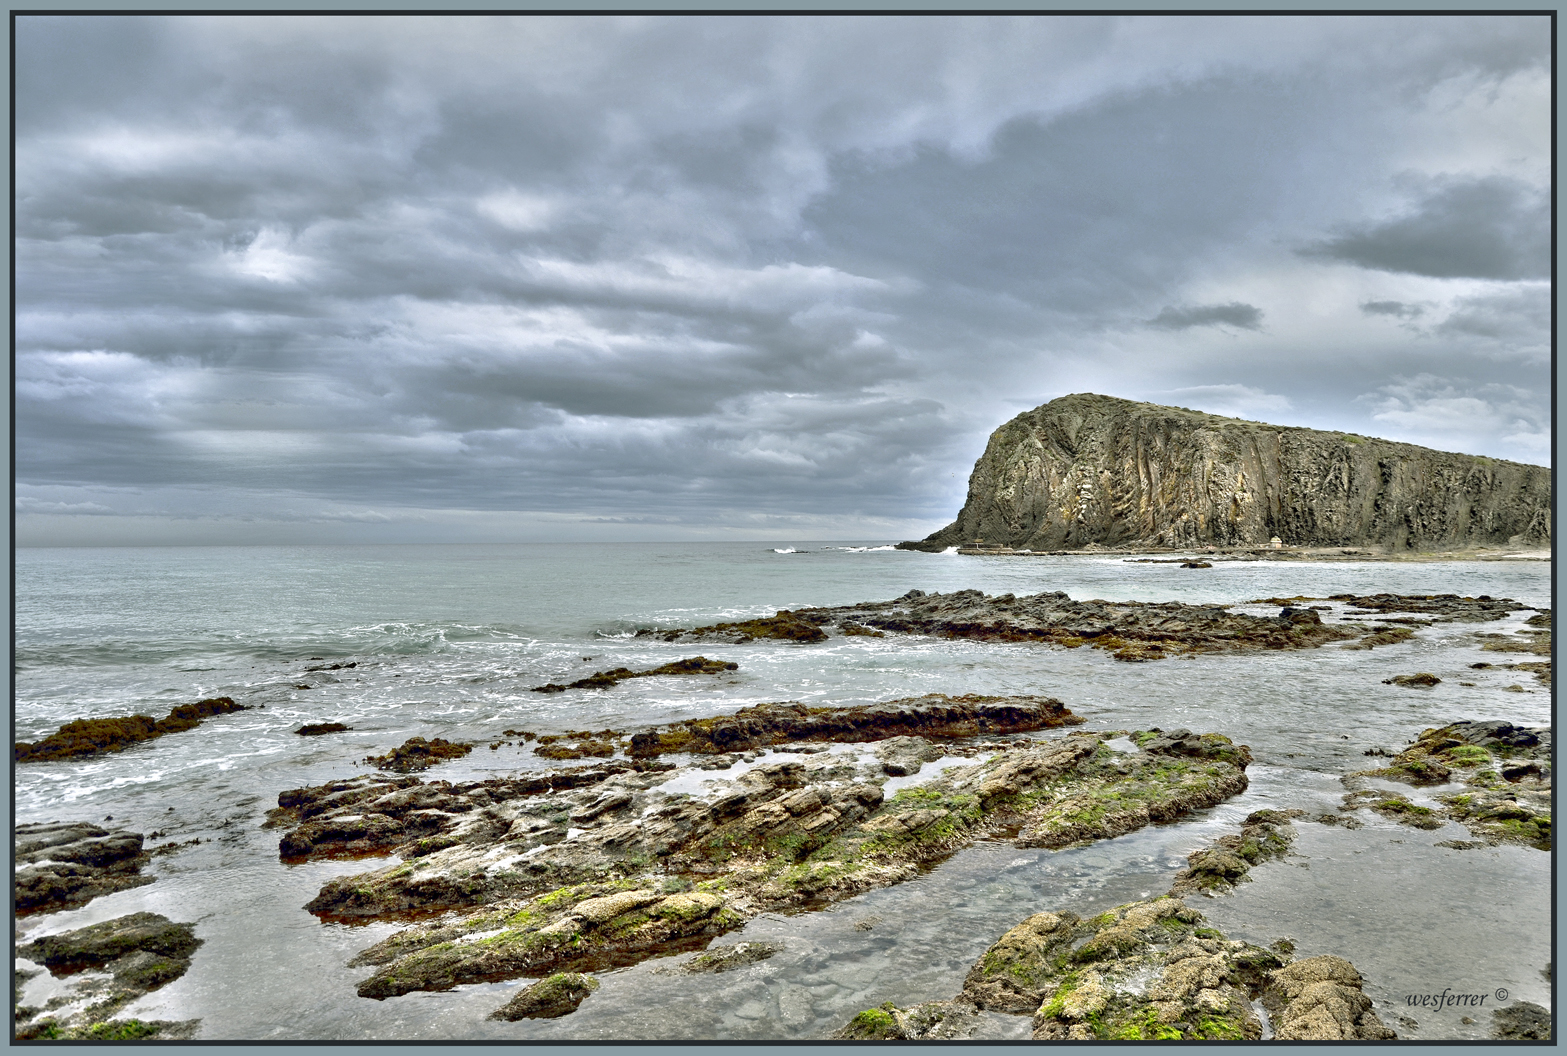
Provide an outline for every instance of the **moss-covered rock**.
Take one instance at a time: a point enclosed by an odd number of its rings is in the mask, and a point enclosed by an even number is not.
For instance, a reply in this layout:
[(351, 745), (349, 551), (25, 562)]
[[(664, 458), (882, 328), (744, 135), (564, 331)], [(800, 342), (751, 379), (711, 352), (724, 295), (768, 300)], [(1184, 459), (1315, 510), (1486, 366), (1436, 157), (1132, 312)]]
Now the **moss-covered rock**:
[(526, 1018), (557, 1018), (574, 1012), (585, 998), (600, 986), (599, 981), (591, 976), (577, 973), (555, 973), (533, 984), (523, 988), (504, 1006), (491, 1014), (490, 1019), (513, 1021)]

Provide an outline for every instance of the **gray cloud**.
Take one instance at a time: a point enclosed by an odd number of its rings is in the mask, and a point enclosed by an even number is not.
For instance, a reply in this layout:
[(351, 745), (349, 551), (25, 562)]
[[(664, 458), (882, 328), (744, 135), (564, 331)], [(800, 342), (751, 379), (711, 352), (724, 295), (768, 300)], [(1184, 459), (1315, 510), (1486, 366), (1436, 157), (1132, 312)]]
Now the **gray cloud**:
[(1231, 302), (1226, 304), (1204, 305), (1182, 307), (1166, 306), (1152, 319), (1147, 322), (1149, 326), (1161, 329), (1180, 330), (1203, 326), (1227, 326), (1249, 330), (1261, 330), (1262, 312), (1253, 305), (1237, 302)]
[[(450, 510), (560, 524), (899, 524), (950, 517), (985, 435), (1019, 407), (1071, 391), (1159, 393), (1248, 416), (1372, 415), (1356, 398), (1401, 373), (1535, 385), (1548, 326), (1535, 273), (1541, 196), (1522, 174), (1445, 175), (1408, 160), (1480, 133), (1427, 115), (1433, 92), (1478, 100), (1534, 90), (1550, 54), (1530, 18), (840, 18), (826, 34), (815, 18), (520, 17), (430, 18), (19, 16), (17, 34), (17, 463), (19, 518), (288, 520), (292, 524), (451, 526)], [(1317, 292), (1326, 329), (1308, 333), (1293, 300), (1317, 268), (1289, 251), (1329, 230), (1332, 259), (1410, 261), (1432, 246), (1494, 280), (1441, 292), (1360, 285)], [(1397, 181), (1424, 188), (1407, 215), (1367, 224), (1361, 194)], [(1392, 345), (1378, 319), (1419, 300), (1440, 323)], [(1550, 130), (1526, 125), (1524, 175), (1546, 157)], [(1474, 441), (1502, 453), (1524, 435), (1503, 422)], [(1370, 340), (1385, 343), (1341, 370), (1323, 366)]]
[(1314, 244), (1303, 252), (1378, 270), (1447, 278), (1469, 278), (1507, 280), (1548, 278), (1550, 274), (1550, 204), (1546, 192), (1513, 179), (1491, 177), (1471, 180), (1441, 179), (1406, 215), (1380, 223), (1348, 228), (1343, 235)]
[(1364, 301), (1359, 306), (1362, 312), (1368, 315), (1388, 316), (1403, 319), (1413, 319), (1422, 316), (1425, 310), (1421, 305), (1406, 303), (1394, 300)]

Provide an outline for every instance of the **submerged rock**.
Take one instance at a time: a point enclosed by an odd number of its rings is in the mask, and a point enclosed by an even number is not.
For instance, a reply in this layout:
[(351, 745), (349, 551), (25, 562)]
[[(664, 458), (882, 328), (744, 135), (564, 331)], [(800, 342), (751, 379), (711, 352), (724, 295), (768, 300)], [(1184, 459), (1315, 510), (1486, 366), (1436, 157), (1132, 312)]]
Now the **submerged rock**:
[(151, 716), (139, 715), (110, 719), (79, 719), (64, 724), (54, 733), (37, 742), (16, 742), (12, 756), (17, 763), (47, 761), (122, 750), (134, 744), (193, 728), (209, 717), (250, 709), (226, 697), (204, 699), (194, 704), (175, 706), (163, 720), (155, 720)]
[(1491, 1037), (1508, 1040), (1551, 1040), (1551, 1012), (1535, 1003), (1520, 1001), (1504, 1008), (1493, 1010)]
[(661, 973), (708, 974), (730, 971), (768, 959), (785, 948), (782, 944), (757, 941), (752, 941), (726, 945), (710, 946), (702, 953), (673, 969), (653, 969)]
[(152, 883), (154, 878), (139, 872), (151, 857), (143, 851), (143, 835), (122, 829), (108, 830), (86, 822), (54, 822), (17, 825), (14, 831), (14, 908), (19, 915), (79, 907), (104, 894)]
[(890, 601), (796, 610), (795, 615), (814, 624), (863, 625), (887, 631), (995, 641), (1031, 641), (1073, 648), (1087, 645), (1108, 651), (1118, 660), (1134, 662), (1205, 653), (1315, 648), (1330, 642), (1353, 639), (1363, 632), (1356, 628), (1324, 624), (1316, 611), (1285, 606), (1275, 618), (1229, 612), (1226, 606), (1133, 602), (1074, 601), (1061, 591), (1020, 597), (1009, 594), (992, 597), (974, 589), (934, 595), (916, 590)]
[(1116, 753), (1096, 734), (1074, 734), (1060, 740), (1011, 742), (977, 765), (962, 767), (888, 797), (876, 785), (855, 779), (856, 767), (835, 756), (761, 764), (704, 798), (665, 794), (660, 787), (672, 774), (621, 771), (579, 791), (494, 800), (461, 829), (450, 829), (453, 845), (387, 869), (330, 881), (307, 908), (324, 916), (362, 919), (418, 910), (475, 908), (469, 915), (413, 926), (364, 951), (354, 962), (380, 968), (358, 986), (361, 995), (376, 998), (509, 976), (595, 970), (701, 946), (763, 912), (819, 907), (907, 879), (979, 838), (1010, 839), (1028, 846), (1062, 846), (1179, 818), (1245, 789), (1244, 752), (1229, 746), (1238, 762), (1144, 752)]

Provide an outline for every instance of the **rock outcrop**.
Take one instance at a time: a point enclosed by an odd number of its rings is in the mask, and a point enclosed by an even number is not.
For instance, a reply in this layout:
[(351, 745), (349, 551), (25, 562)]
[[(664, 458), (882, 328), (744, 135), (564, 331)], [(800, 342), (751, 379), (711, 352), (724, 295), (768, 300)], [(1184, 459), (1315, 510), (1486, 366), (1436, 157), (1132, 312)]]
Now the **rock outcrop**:
[(1274, 536), (1291, 546), (1373, 545), (1401, 550), (1490, 545), (1548, 546), (1551, 540), (1551, 472), (1548, 468), (1339, 433), (1266, 424), (1090, 394), (1065, 396), (1018, 416), (994, 432), (970, 479), (967, 499), (955, 522), (920, 542), (901, 543), (902, 548), (932, 550), (977, 544), (1036, 550), (1106, 546), (1267, 545)]

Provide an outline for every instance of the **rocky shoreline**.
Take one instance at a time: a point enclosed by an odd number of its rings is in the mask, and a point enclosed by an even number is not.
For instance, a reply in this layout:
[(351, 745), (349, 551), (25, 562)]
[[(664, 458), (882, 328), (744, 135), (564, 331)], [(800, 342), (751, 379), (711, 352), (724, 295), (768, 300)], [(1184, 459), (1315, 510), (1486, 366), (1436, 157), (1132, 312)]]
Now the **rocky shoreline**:
[[(544, 759), (588, 761), (467, 782), (428, 780), (414, 773), (470, 754), (473, 745), (419, 737), (365, 762), (387, 771), (281, 792), (264, 825), (277, 831), (280, 862), (366, 859), (359, 871), (327, 881), (304, 908), (326, 922), (398, 924), (399, 930), (348, 958), (359, 997), (377, 1000), (511, 979), (528, 980), (486, 1014), (497, 1021), (561, 1018), (594, 1000), (602, 971), (681, 954), (697, 954), (654, 971), (696, 975), (734, 971), (768, 960), (783, 947), (731, 936), (763, 914), (811, 912), (913, 880), (980, 841), (1023, 848), (1075, 848), (1195, 816), (1247, 790), (1251, 750), (1216, 732), (1084, 729), (1085, 719), (1048, 696), (927, 695), (850, 708), (776, 702), (648, 727), (544, 734), (507, 729)], [(992, 944), (951, 1000), (865, 1009), (833, 1036), (848, 1040), (972, 1039), (984, 1014), (1029, 1015), (1035, 1040), (1375, 1040), (1394, 1036), (1372, 1010), (1355, 965), (1331, 954), (1293, 961), (1286, 941), (1267, 948), (1226, 938), (1187, 901), (1233, 892), (1258, 865), (1290, 855), (1298, 820), (1359, 828), (1363, 810), (1418, 829), (1460, 822), (1475, 838), (1438, 844), (1458, 851), (1506, 845), (1551, 850), (1551, 729), (1469, 719), (1426, 730), (1381, 766), (1343, 775), (1345, 796), (1336, 814), (1261, 809), (1189, 857), (1167, 892), (1084, 919), (1057, 907), (1030, 916)], [(1259, 598), (1276, 617), (1187, 604), (1075, 602), (1059, 591), (1026, 597), (911, 592), (892, 601), (782, 611), (772, 618), (653, 632), (667, 640), (780, 638), (807, 648), (834, 637), (920, 635), (1097, 647), (1121, 661), (1326, 646), (1360, 650), (1405, 642), (1437, 623), (1493, 623), (1530, 608), (1505, 598), (1384, 594)], [(22, 1004), (26, 972), (16, 974), (17, 1038), (94, 1040), (191, 1037), (199, 1024), (115, 1018), (128, 1003), (184, 975), (199, 939), (194, 925), (143, 912), (36, 939), (16, 951), (63, 981), (51, 998)], [(154, 881), (142, 868), (179, 845), (147, 848), (142, 834), (78, 822), (17, 828), (17, 912), (49, 913)], [(615, 668), (555, 689), (603, 690), (628, 677), (724, 674), (738, 665), (697, 657), (646, 669)], [(1482, 649), (1550, 655), (1550, 612), (1539, 612), (1515, 635), (1481, 635)], [(1498, 1036), (1541, 1037), (1537, 1007), (1516, 1005), (1497, 1021)], [(1423, 672), (1384, 680), (1420, 694), (1444, 680)], [(1529, 663), (1524, 666), (1549, 683), (1549, 662)]]

